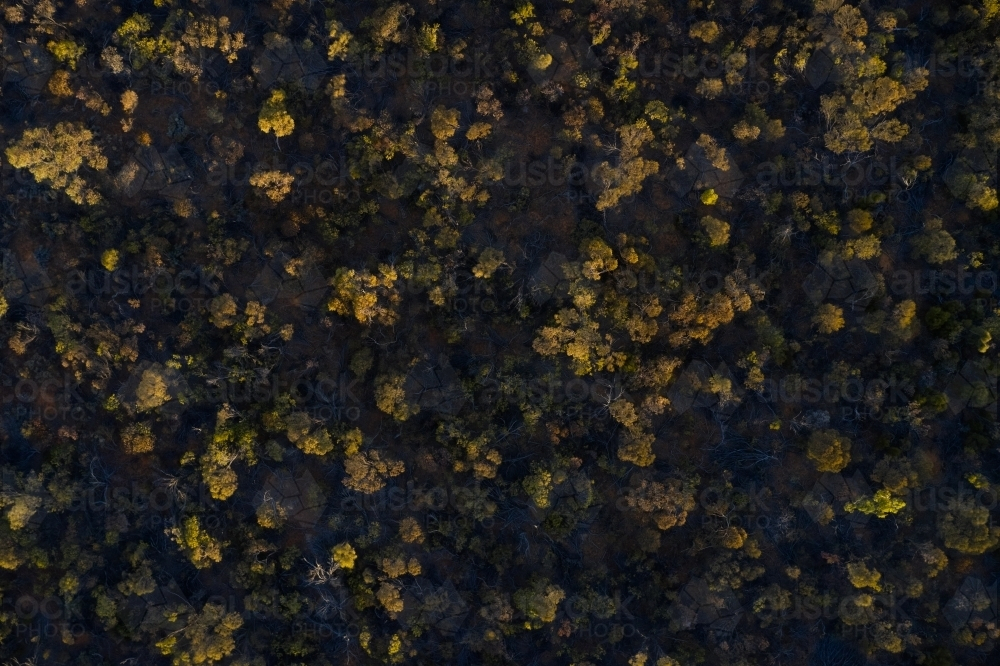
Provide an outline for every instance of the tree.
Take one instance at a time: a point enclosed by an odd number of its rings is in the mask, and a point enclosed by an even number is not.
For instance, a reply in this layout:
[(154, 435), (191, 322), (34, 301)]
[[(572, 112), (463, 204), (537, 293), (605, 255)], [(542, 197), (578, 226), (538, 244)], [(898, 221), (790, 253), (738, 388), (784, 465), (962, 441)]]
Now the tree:
[(901, 499), (895, 498), (889, 490), (883, 488), (878, 490), (873, 496), (860, 499), (860, 500), (845, 503), (844, 507), (846, 512), (860, 512), (869, 515), (873, 515), (881, 519), (887, 518), (889, 514), (894, 514), (906, 507), (906, 502)]
[(621, 198), (630, 196), (640, 191), (646, 178), (659, 172), (659, 163), (641, 157), (640, 152), (645, 144), (653, 140), (654, 136), (645, 119), (639, 119), (633, 124), (624, 126), (619, 129), (621, 143), (618, 164), (615, 168), (608, 162), (601, 162), (594, 171), (595, 180), (599, 190), (596, 206), (600, 212), (616, 206)]
[(401, 29), (402, 22), (414, 14), (414, 9), (407, 4), (397, 2), (374, 11), (370, 16), (362, 21), (361, 26), (368, 29), (371, 40), (375, 47), (376, 52), (381, 52), (388, 44), (401, 42), (404, 38)]
[(325, 455), (333, 450), (334, 444), (329, 432), (321, 426), (316, 427), (311, 417), (306, 412), (297, 412), (289, 415), (284, 419), (287, 425), (286, 434), (289, 440), (305, 453), (313, 455)]
[(284, 526), (287, 516), (287, 512), (284, 505), (266, 493), (265, 496), (257, 508), (256, 515), (258, 524), (262, 527), (270, 529), (278, 529)]
[(993, 525), (989, 509), (979, 503), (975, 497), (963, 497), (952, 502), (949, 510), (938, 514), (938, 534), (943, 540), (945, 546), (967, 554), (982, 554), (997, 547), (1000, 542), (1000, 527)]
[(590, 238), (581, 243), (580, 250), (585, 258), (580, 270), (585, 278), (595, 281), (599, 280), (603, 274), (613, 272), (618, 266), (618, 262), (611, 247), (600, 238)]
[(107, 249), (101, 256), (101, 264), (107, 271), (112, 272), (117, 270), (120, 259), (120, 253), (114, 249)]
[(861, 234), (869, 231), (873, 224), (874, 219), (870, 212), (862, 209), (853, 209), (848, 212), (847, 219), (849, 227), (855, 234)]
[(733, 128), (733, 136), (743, 144), (748, 144), (761, 136), (766, 141), (775, 141), (783, 137), (785, 132), (781, 119), (769, 119), (763, 109), (757, 104), (748, 104), (745, 109), (745, 116)]
[(207, 603), (199, 613), (192, 613), (186, 606), (176, 606), (165, 613), (176, 618), (182, 615), (187, 615), (185, 626), (155, 644), (164, 656), (170, 656), (173, 666), (190, 666), (202, 664), (210, 664), (221, 661), (230, 655), (236, 647), (233, 633), (242, 627), (243, 620), (239, 613), (233, 612), (226, 613), (224, 608), (221, 604)]
[(851, 441), (845, 436), (836, 430), (814, 430), (809, 438), (806, 451), (808, 458), (814, 462), (817, 471), (837, 473), (849, 464), (850, 460)]
[(37, 512), (43, 507), (43, 483), (44, 479), (33, 470), (18, 484), (19, 488), (14, 491), (5, 489), (4, 493), (0, 495), (0, 507), (7, 507), (7, 517), (11, 530), (17, 531), (23, 529)]
[(381, 375), (376, 379), (375, 396), (377, 405), (380, 410), (401, 422), (406, 421), (409, 417), (419, 413), (419, 406), (408, 402), (404, 388), (405, 376), (400, 374), (393, 375)]
[(694, 39), (699, 39), (707, 44), (713, 43), (721, 34), (721, 30), (715, 21), (700, 21), (693, 24), (689, 30), (689, 36)]
[(47, 49), (52, 53), (56, 60), (69, 66), (70, 69), (75, 71), (79, 59), (86, 51), (85, 47), (76, 43), (70, 39), (48, 42)]
[(700, 134), (695, 144), (703, 150), (713, 168), (725, 171), (730, 168), (729, 157), (727, 151), (724, 147), (718, 145), (718, 143), (711, 135), (705, 134)]
[(445, 141), (453, 136), (458, 129), (460, 116), (458, 109), (448, 109), (442, 106), (436, 106), (432, 111), (430, 120), (432, 133), (438, 141)]
[(998, 206), (997, 188), (989, 186), (990, 178), (987, 174), (980, 173), (976, 174), (969, 173), (962, 176), (956, 177), (952, 184), (952, 189), (964, 194), (966, 204), (972, 209), (977, 209), (987, 212), (995, 210)]
[(754, 613), (762, 616), (761, 618), (762, 626), (770, 624), (777, 614), (780, 614), (792, 607), (792, 593), (775, 583), (768, 586), (761, 595), (754, 603), (752, 608)]
[(522, 480), (522, 486), (536, 507), (540, 509), (547, 509), (550, 505), (550, 495), (553, 488), (553, 477), (551, 472), (540, 465), (536, 463), (531, 474), (530, 474)]
[(478, 141), (487, 137), (491, 134), (493, 127), (490, 123), (484, 122), (477, 122), (472, 124), (471, 124), (465, 135), (466, 139), (470, 141)]
[(840, 307), (827, 303), (823, 303), (818, 309), (812, 320), (821, 334), (828, 334), (836, 332), (842, 329), (844, 325), (843, 311)]
[(331, 555), (333, 560), (341, 569), (353, 569), (357, 556), (355, 550), (349, 543), (344, 542), (332, 548)]
[(704, 229), (708, 238), (708, 242), (711, 247), (723, 247), (729, 242), (730, 225), (727, 223), (713, 216), (703, 216), (699, 222)]
[(334, 60), (338, 58), (342, 58), (346, 56), (353, 36), (344, 26), (340, 21), (332, 20), (329, 25), (328, 32), (329, 39), (328, 56), (329, 60)]
[(664, 531), (685, 525), (688, 514), (696, 508), (695, 495), (695, 487), (678, 479), (668, 479), (663, 483), (643, 480), (639, 486), (628, 490), (624, 498), (625, 506), (631, 509), (650, 514), (659, 529)]
[(286, 108), (286, 92), (276, 88), (262, 107), (258, 117), (258, 125), (261, 131), (266, 133), (271, 132), (278, 138), (290, 135), (296, 124)]
[(378, 451), (369, 451), (356, 454), (347, 458), (344, 463), (344, 468), (348, 475), (344, 480), (344, 485), (349, 488), (367, 494), (376, 492), (385, 486), (386, 479), (398, 476), (405, 471), (404, 462), (385, 457)]
[(107, 159), (93, 142), (93, 134), (80, 123), (59, 122), (53, 130), (46, 128), (34, 128), (26, 130), (19, 139), (7, 148), (5, 154), (13, 167), (27, 169), (35, 179), (65, 193), (74, 203), (94, 205), (101, 200), (100, 194), (77, 173), (84, 164), (96, 170), (104, 170), (107, 166)]
[(905, 457), (886, 456), (876, 464), (871, 476), (873, 481), (882, 483), (887, 491), (894, 495), (902, 496), (906, 494), (908, 490), (919, 487), (919, 476), (912, 463)]
[(205, 450), (199, 458), (202, 477), (213, 499), (224, 501), (233, 495), (238, 487), (238, 476), (231, 466), (237, 460), (242, 458), (252, 465), (256, 460), (256, 430), (250, 423), (236, 419), (236, 412), (225, 402), (216, 414), (216, 425)]
[(558, 606), (566, 596), (564, 591), (559, 586), (548, 584), (542, 579), (536, 579), (530, 587), (518, 590), (513, 597), (514, 605), (527, 619), (526, 628), (539, 628), (544, 624), (552, 622), (555, 618)]
[(394, 619), (404, 608), (404, 603), (400, 595), (399, 587), (395, 584), (388, 581), (383, 581), (378, 589), (376, 593), (376, 597), (381, 605), (386, 609), (390, 618)]
[(758, 138), (761, 132), (760, 128), (750, 123), (746, 120), (740, 120), (732, 129), (733, 136), (741, 143), (748, 144)]
[(149, 546), (146, 542), (140, 542), (136, 547), (129, 547), (126, 558), (132, 567), (132, 571), (125, 576), (117, 587), (118, 591), (127, 596), (132, 595), (141, 596), (149, 594), (156, 589), (157, 583), (153, 573), (153, 562), (147, 557)]
[(888, 330), (891, 340), (901, 343), (911, 341), (919, 332), (919, 321), (916, 316), (916, 303), (910, 298), (899, 303), (893, 308), (890, 319)]
[(862, 562), (849, 562), (847, 566), (848, 577), (852, 585), (855, 589), (863, 589), (868, 588), (875, 592), (879, 592), (883, 589), (880, 581), (882, 574), (876, 570), (870, 569)]
[(494, 248), (486, 248), (480, 255), (476, 264), (472, 270), (474, 276), (481, 279), (489, 279), (497, 269), (505, 263), (504, 255), (502, 251)]
[(425, 539), (425, 534), (419, 522), (413, 517), (407, 516), (400, 521), (399, 530), (399, 535), (402, 541), (406, 543), (423, 543)]
[(621, 436), (621, 442), (617, 451), (618, 458), (624, 462), (631, 463), (639, 467), (647, 467), (655, 463), (655, 455), (652, 450), (652, 446), (655, 441), (655, 435), (640, 429), (626, 429)]
[(528, 0), (519, 0), (514, 10), (510, 13), (510, 17), (516, 25), (523, 25), (536, 16), (533, 4)]
[(252, 186), (263, 189), (266, 195), (271, 201), (276, 203), (285, 199), (291, 192), (292, 186), (294, 182), (294, 176), (288, 173), (278, 170), (264, 170), (253, 174), (249, 181)]
[(399, 317), (393, 307), (402, 300), (397, 287), (398, 274), (395, 268), (385, 264), (381, 264), (376, 275), (364, 269), (360, 271), (340, 267), (331, 281), (334, 293), (328, 304), (328, 309), (343, 316), (353, 315), (357, 321), (364, 324), (379, 323), (385, 325), (393, 325)]
[(910, 241), (914, 258), (925, 258), (928, 263), (938, 265), (946, 263), (958, 257), (955, 240), (943, 227), (943, 221), (938, 217), (931, 217), (924, 223), (922, 231)]
[(153, 451), (155, 439), (149, 426), (145, 424), (129, 424), (122, 432), (122, 443), (126, 452), (131, 454), (146, 453)]
[[(928, 71), (915, 67), (903, 76), (885, 76), (885, 65), (879, 56), (887, 55), (882, 37), (892, 31), (881, 27), (892, 25), (891, 21), (877, 20), (876, 25), (884, 31), (869, 35), (870, 27), (859, 9), (851, 5), (835, 6), (840, 3), (823, 3), (817, 6), (812, 25), (826, 39), (815, 46), (837, 67), (841, 86), (837, 93), (821, 97), (821, 108), (830, 128), (825, 137), (827, 147), (834, 152), (865, 151), (871, 147), (873, 139), (895, 142), (905, 137), (910, 129), (896, 118), (884, 118), (905, 101), (913, 99), (915, 94), (926, 87)], [(866, 35), (872, 45), (872, 53), (867, 53)]]
[(201, 569), (208, 568), (214, 563), (222, 562), (222, 543), (207, 533), (202, 527), (198, 517), (193, 515), (187, 517), (181, 525), (169, 529), (168, 533), (188, 557), (196, 568)]
[(680, 298), (680, 302), (668, 318), (674, 329), (668, 337), (669, 344), (676, 348), (684, 347), (694, 342), (706, 343), (712, 336), (714, 329), (731, 322), (737, 312), (745, 312), (764, 297), (764, 291), (758, 284), (749, 281), (743, 270), (737, 269), (725, 277), (722, 290), (709, 295), (699, 294), (693, 290), (686, 289)]
[(226, 293), (215, 297), (209, 302), (209, 310), (211, 323), (218, 328), (224, 329), (230, 327), (235, 323), (238, 310), (236, 301), (231, 294)]
[(157, 408), (171, 399), (167, 383), (163, 373), (163, 368), (154, 365), (143, 372), (136, 393), (136, 406), (138, 410), (145, 411)]

